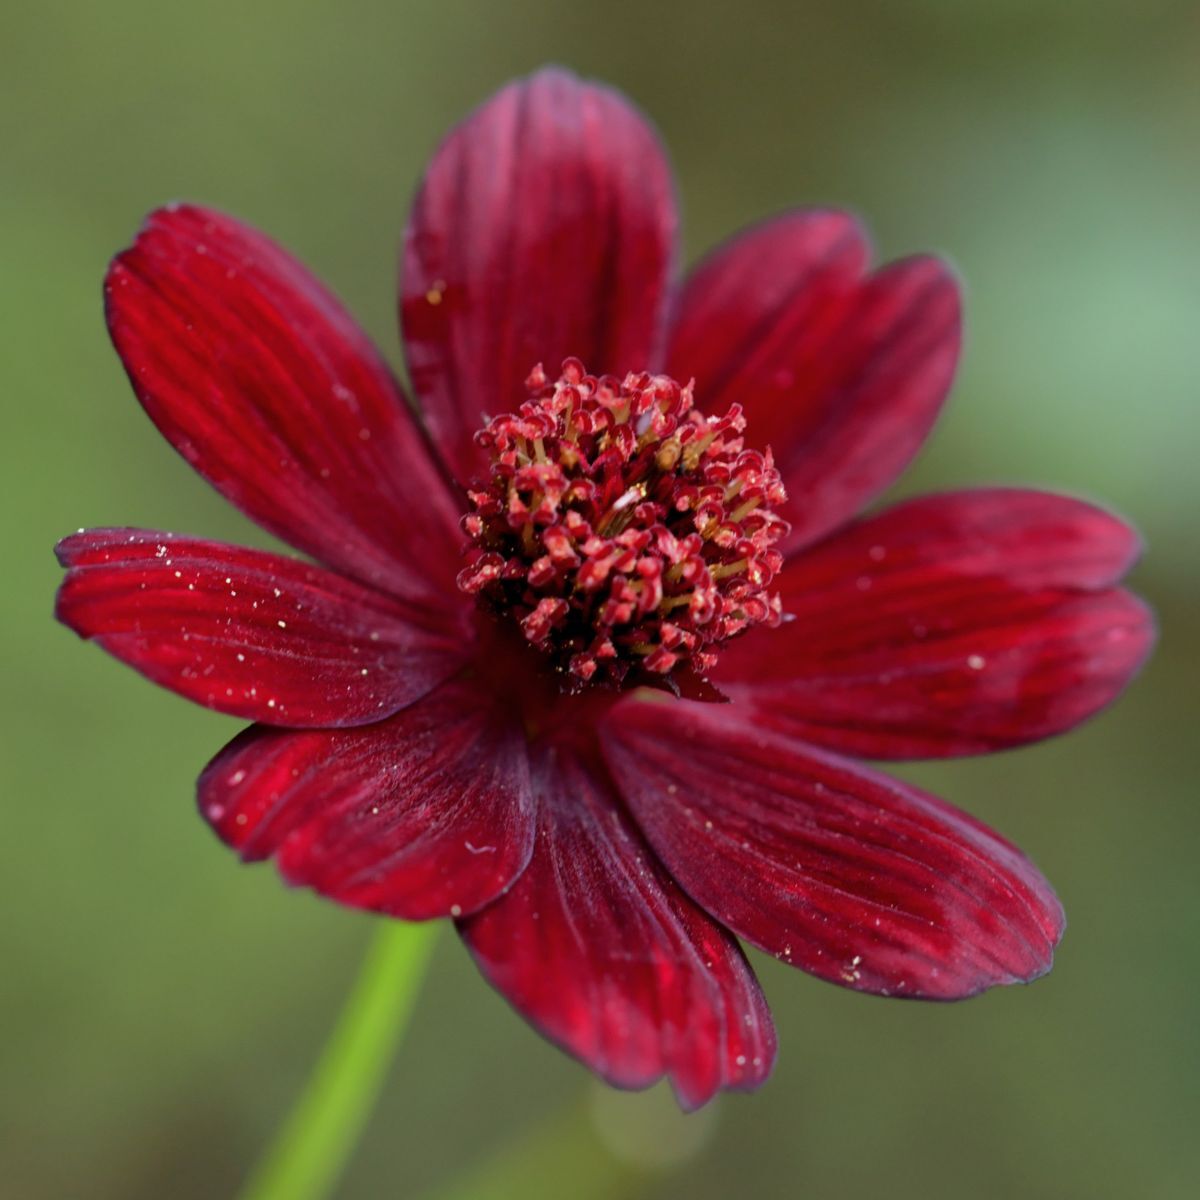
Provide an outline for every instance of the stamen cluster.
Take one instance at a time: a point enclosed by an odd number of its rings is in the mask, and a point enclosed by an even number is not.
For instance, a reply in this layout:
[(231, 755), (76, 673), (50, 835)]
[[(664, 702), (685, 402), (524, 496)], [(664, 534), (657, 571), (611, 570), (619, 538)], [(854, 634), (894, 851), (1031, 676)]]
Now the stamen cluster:
[(568, 359), (552, 383), (539, 364), (526, 381), (531, 398), (517, 412), (494, 417), (475, 437), (491, 454), (491, 474), (468, 492), (472, 510), (462, 520), (475, 557), (458, 577), (458, 586), (496, 612), (514, 617), (529, 642), (548, 655), (576, 688), (591, 682), (625, 687), (689, 669), (702, 676), (713, 667), (720, 644), (757, 624), (777, 625), (781, 619), (780, 597), (767, 591), (783, 560), (774, 545), (789, 526), (771, 510), (786, 498), (772, 455), (743, 447), (744, 416), (736, 404), (720, 417), (705, 416), (695, 408), (692, 387), (661, 375), (591, 376), (577, 359)]

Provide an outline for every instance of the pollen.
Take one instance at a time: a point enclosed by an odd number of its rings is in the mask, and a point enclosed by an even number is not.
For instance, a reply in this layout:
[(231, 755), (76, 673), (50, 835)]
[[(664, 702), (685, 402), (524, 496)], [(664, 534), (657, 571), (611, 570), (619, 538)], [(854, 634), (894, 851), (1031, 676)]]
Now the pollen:
[(758, 625), (776, 626), (782, 618), (780, 598), (769, 590), (783, 560), (775, 545), (789, 527), (773, 510), (787, 498), (771, 454), (744, 446), (745, 418), (736, 404), (721, 416), (705, 415), (694, 405), (693, 388), (662, 375), (592, 376), (577, 359), (567, 359), (557, 380), (550, 380), (539, 364), (526, 381), (530, 397), (517, 411), (492, 418), (475, 439), (490, 454), (490, 474), (469, 489), (470, 510), (463, 519), (470, 563), (458, 576), (458, 586), (499, 617), (514, 621), (527, 641), (545, 654), (573, 691), (590, 684), (629, 687), (690, 671), (702, 677), (715, 666), (720, 645)]

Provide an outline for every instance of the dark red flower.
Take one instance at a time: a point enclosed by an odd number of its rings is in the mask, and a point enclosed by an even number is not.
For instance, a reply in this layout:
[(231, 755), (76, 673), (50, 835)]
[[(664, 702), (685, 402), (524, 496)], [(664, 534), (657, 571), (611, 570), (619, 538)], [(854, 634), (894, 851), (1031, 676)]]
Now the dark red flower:
[(740, 234), (673, 287), (676, 221), (670, 170), (651, 128), (618, 94), (551, 69), (507, 87), (451, 134), (435, 155), (413, 208), (403, 254), (401, 316), (419, 419), (379, 355), (329, 292), (265, 237), (216, 212), (178, 204), (155, 213), (106, 278), (108, 326), (139, 399), (166, 439), (233, 504), (323, 566), (193, 538), (124, 528), (81, 532), (63, 541), (59, 618), (150, 678), (206, 706), (256, 722), (208, 765), (199, 782), (200, 812), (245, 861), (273, 857), (285, 879), (350, 905), (410, 920), (450, 915), (486, 977), (543, 1033), (616, 1085), (639, 1088), (666, 1074), (686, 1107), (765, 1080), (776, 1049), (771, 1017), (737, 937), (836, 984), (883, 995), (954, 999), (1045, 973), (1064, 922), (1050, 885), (1013, 845), (940, 800), (852, 761), (979, 754), (1062, 733), (1113, 701), (1146, 656), (1154, 635), (1147, 608), (1116, 585), (1138, 554), (1137, 535), (1116, 517), (1079, 500), (1018, 488), (942, 493), (859, 515), (903, 470), (931, 428), (951, 382), (960, 343), (958, 287), (944, 264), (923, 256), (871, 271), (864, 233), (842, 212), (792, 211)]

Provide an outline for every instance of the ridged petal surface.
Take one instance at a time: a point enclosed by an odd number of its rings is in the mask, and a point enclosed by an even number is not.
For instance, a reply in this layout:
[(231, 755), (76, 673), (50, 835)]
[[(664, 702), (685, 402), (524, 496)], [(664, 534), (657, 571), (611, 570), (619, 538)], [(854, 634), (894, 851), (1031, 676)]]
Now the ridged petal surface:
[(753, 632), (722, 655), (719, 679), (729, 692), (754, 705), (765, 723), (838, 750), (870, 758), (920, 758), (982, 753), (1045, 738), (1073, 727), (1113, 702), (1144, 661), (1154, 641), (1154, 619), (1142, 602), (1114, 585), (1137, 557), (1140, 540), (1126, 523), (1097, 507), (1064, 496), (1019, 489), (988, 489), (921, 497), (851, 526), (788, 561), (777, 580), (789, 622), (775, 631)]
[(962, 999), (999, 984), (1030, 981), (1048, 970), (1064, 925), (1062, 910), (1048, 882), (1020, 851), (977, 821), (918, 789), (780, 735), (764, 732), (749, 713), (737, 707), (631, 700), (616, 707), (603, 728), (605, 757), (643, 832), (681, 886), (706, 910), (752, 944), (827, 981), (876, 994), (942, 1000)]
[(162, 532), (131, 529), (95, 529), (72, 535), (59, 544), (57, 553), (68, 571), (57, 596), (56, 614), (65, 624), (157, 683), (200, 704), (231, 715), (283, 726), (342, 726), (378, 721), (424, 694), (459, 667), (464, 654), (463, 612), (458, 605), (405, 603), (315, 565), (259, 551)]
[(266, 529), (332, 567), (408, 597), (452, 589), (459, 541), (457, 503), (444, 485), (402, 393), (376, 349), (336, 299), (298, 262), (258, 231), (213, 210), (182, 204), (151, 213), (132, 246), (116, 257), (105, 280), (108, 327), (138, 398), (167, 441), (217, 490)]
[(466, 483), (482, 464), (472, 437), (488, 416), (515, 409), (526, 397), (523, 381), (540, 361), (553, 378), (565, 356), (579, 356), (593, 372), (627, 373), (656, 365), (676, 226), (673, 184), (664, 151), (648, 121), (619, 93), (552, 67), (509, 84), (452, 131), (433, 156), (411, 212), (403, 253), (400, 307), (410, 375), (430, 425), (452, 471)]
[(384, 723), (350, 730), (289, 731), (252, 727), (229, 744), (207, 767), (198, 784), (199, 809), (224, 842), (248, 862), (273, 857), (285, 881), (312, 889), (343, 904), (412, 920), (472, 912), (501, 894), (524, 869), (533, 847), (534, 813), (523, 737), (508, 713), (466, 679), (448, 683)]
[(737, 943), (679, 890), (618, 804), (599, 764), (590, 764), (569, 749), (535, 747), (531, 777), (538, 806), (536, 847), (529, 867), (506, 895), (460, 925), (462, 935), (485, 976), (537, 1029), (614, 1085), (640, 1089), (666, 1074), (685, 1108), (699, 1107), (722, 1088), (749, 1089), (763, 1083), (771, 1067), (775, 1048), (774, 1030), (762, 993)]
[(869, 246), (854, 219), (837, 211), (801, 210), (787, 213), (735, 236), (702, 261), (685, 281), (669, 341), (668, 372), (682, 381), (695, 377), (697, 399), (712, 412), (736, 402), (746, 410), (748, 444), (773, 449), (790, 498), (781, 512), (793, 525), (787, 546), (808, 544), (854, 516), (901, 474), (929, 433), (949, 389), (960, 349), (961, 319), (958, 283), (944, 264), (929, 256), (909, 258), (868, 273)]

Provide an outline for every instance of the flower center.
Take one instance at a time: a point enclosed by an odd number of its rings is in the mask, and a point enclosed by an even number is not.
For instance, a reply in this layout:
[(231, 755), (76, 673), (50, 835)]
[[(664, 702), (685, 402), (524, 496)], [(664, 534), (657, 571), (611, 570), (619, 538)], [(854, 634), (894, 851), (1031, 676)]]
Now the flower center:
[(490, 475), (468, 491), (471, 510), (462, 520), (473, 560), (458, 576), (458, 586), (496, 614), (514, 618), (528, 642), (547, 655), (573, 691), (589, 683), (626, 687), (649, 682), (667, 683), (689, 668), (702, 677), (715, 665), (719, 645), (757, 624), (777, 625), (781, 619), (780, 598), (767, 590), (783, 559), (774, 544), (789, 528), (771, 509), (786, 497), (771, 455), (743, 447), (744, 416), (736, 404), (721, 417), (705, 416), (694, 407), (692, 387), (661, 375), (591, 376), (577, 359), (566, 359), (559, 379), (550, 382), (540, 364), (526, 380), (530, 398), (517, 412), (493, 417), (475, 438), (491, 455)]

